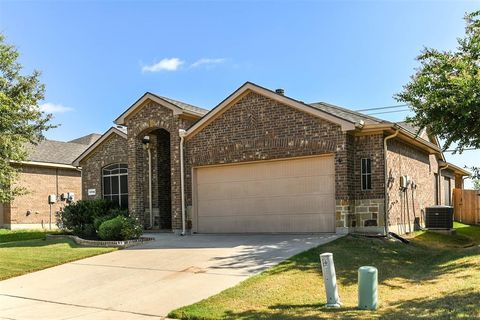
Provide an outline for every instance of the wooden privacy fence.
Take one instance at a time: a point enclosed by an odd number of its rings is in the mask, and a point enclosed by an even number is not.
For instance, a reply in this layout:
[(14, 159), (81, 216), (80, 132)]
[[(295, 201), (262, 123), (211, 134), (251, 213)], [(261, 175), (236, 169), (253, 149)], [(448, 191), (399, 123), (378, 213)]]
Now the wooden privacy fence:
[(454, 220), (467, 224), (480, 224), (480, 191), (474, 190), (454, 189), (453, 197), (454, 207)]

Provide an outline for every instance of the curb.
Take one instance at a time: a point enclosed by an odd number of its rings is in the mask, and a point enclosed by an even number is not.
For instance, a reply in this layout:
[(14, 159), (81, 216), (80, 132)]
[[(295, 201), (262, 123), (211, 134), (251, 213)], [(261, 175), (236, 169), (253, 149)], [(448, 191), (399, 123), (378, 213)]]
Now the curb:
[(144, 243), (156, 240), (152, 237), (141, 237), (137, 239), (128, 240), (122, 241), (115, 241), (91, 240), (83, 239), (77, 236), (71, 235), (55, 235), (47, 234), (45, 239), (71, 239), (76, 243), (80, 245), (90, 246), (97, 247), (113, 247), (121, 249), (143, 244)]

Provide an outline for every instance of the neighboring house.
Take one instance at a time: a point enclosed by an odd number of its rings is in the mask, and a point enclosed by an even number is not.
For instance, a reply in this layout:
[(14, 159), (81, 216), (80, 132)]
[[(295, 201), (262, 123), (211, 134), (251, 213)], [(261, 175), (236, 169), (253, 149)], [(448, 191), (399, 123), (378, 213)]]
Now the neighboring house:
[[(450, 204), (453, 187), (462, 187), (462, 177), (468, 175), (467, 171), (446, 163), (436, 138), (403, 123), (396, 124), (325, 103), (308, 104), (285, 96), (282, 90), (272, 91), (247, 82), (210, 111), (181, 102), (149, 93), (145, 94), (115, 120), (116, 125), (126, 129), (112, 128), (77, 158), (73, 165), (83, 167), (82, 191), (84, 199), (104, 197), (115, 201), (141, 218), (146, 228), (180, 231), (186, 229), (201, 233), (306, 232), (347, 232), (360, 231), (383, 232), (386, 218), (391, 231), (402, 233), (411, 229), (415, 218), (422, 224), (425, 207), (437, 204)], [(405, 190), (400, 188), (403, 175), (409, 175), (411, 182)], [(183, 153), (184, 172), (182, 180), (182, 149)], [(182, 208), (183, 193), (186, 207)], [(389, 204), (386, 215), (386, 200)]]
[[(62, 194), (70, 192), (77, 199), (81, 199), (81, 171), (72, 165), (73, 160), (92, 144), (101, 135), (92, 134), (67, 142), (45, 140), (36, 145), (28, 145), (28, 160), (18, 163), (11, 164), (20, 168), (20, 174), (15, 184), (26, 189), (27, 193), (14, 199), (11, 203), (0, 205), (0, 227), (12, 229), (50, 228), (50, 208), (52, 213), (52, 228), (56, 228), (55, 213), (65, 205), (65, 201), (60, 200)], [(56, 195), (57, 201), (50, 207), (47, 197), (52, 194)]]

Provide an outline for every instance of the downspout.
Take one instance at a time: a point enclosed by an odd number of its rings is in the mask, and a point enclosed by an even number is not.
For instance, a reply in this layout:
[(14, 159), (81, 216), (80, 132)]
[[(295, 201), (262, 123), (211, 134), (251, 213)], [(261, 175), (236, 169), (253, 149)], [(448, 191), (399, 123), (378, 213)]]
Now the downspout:
[(184, 168), (184, 138), (186, 135), (186, 131), (183, 129), (179, 129), (180, 143), (180, 164), (181, 186), (181, 203), (182, 225), (182, 230), (181, 234), (183, 237), (186, 233), (186, 226), (185, 205), (185, 195)]
[(396, 129), (395, 133), (392, 134), (384, 138), (384, 177), (385, 181), (384, 186), (385, 190), (384, 199), (385, 203), (384, 204), (384, 220), (385, 236), (388, 237), (389, 235), (388, 223), (389, 223), (388, 219), (389, 215), (389, 206), (388, 187), (389, 177), (388, 179), (387, 157), (387, 141), (397, 136), (399, 132), (398, 126), (394, 124), (394, 128)]
[(154, 226), (153, 211), (152, 191), (152, 164), (151, 149), (149, 145), (147, 147), (148, 157), (149, 177), (148, 185), (149, 189), (149, 204), (150, 222), (150, 226), (152, 230)]
[[(448, 162), (445, 166), (441, 167), (439, 167), (437, 179), (438, 179), (437, 185), (438, 183), (438, 188), (437, 193), (438, 191), (438, 196), (439, 204), (437, 205), (441, 205), (442, 200), (441, 199), (442, 192), (440, 191), (442, 190), (441, 183), (441, 172), (449, 167), (449, 166)], [(450, 190), (449, 191), (450, 193)]]

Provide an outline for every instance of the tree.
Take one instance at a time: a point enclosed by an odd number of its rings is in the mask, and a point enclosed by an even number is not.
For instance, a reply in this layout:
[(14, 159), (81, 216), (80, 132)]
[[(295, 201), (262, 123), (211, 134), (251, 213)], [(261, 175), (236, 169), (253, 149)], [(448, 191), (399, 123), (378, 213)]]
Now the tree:
[[(448, 149), (452, 144), (456, 143), (454, 151), (460, 153), (466, 149), (473, 148), (480, 149), (480, 14), (480, 10), (465, 15), (466, 25), (466, 37), (458, 39), (458, 46), (456, 51), (441, 51), (429, 48), (425, 48), (417, 58), (420, 63), (420, 67), (416, 69), (416, 73), (411, 77), (411, 81), (403, 87), (403, 91), (394, 96), (397, 100), (408, 104), (416, 114), (406, 120), (420, 128), (428, 128), (429, 132), (445, 141), (444, 150)], [(480, 176), (478, 168), (472, 168), (476, 174)]]
[(40, 73), (35, 71), (30, 75), (21, 75), (22, 66), (17, 61), (19, 54), (15, 47), (5, 43), (5, 36), (0, 33), (0, 203), (8, 202), (26, 191), (14, 184), (15, 180), (18, 176), (19, 167), (14, 164), (25, 160), (27, 156), (26, 147), (27, 143), (36, 144), (44, 139), (43, 132), (54, 127), (50, 122), (52, 115), (46, 114), (40, 110), (38, 104), (44, 97), (44, 85), (39, 82)]
[(477, 179), (473, 179), (473, 189), (476, 190), (480, 190), (480, 179), (476, 178)]

